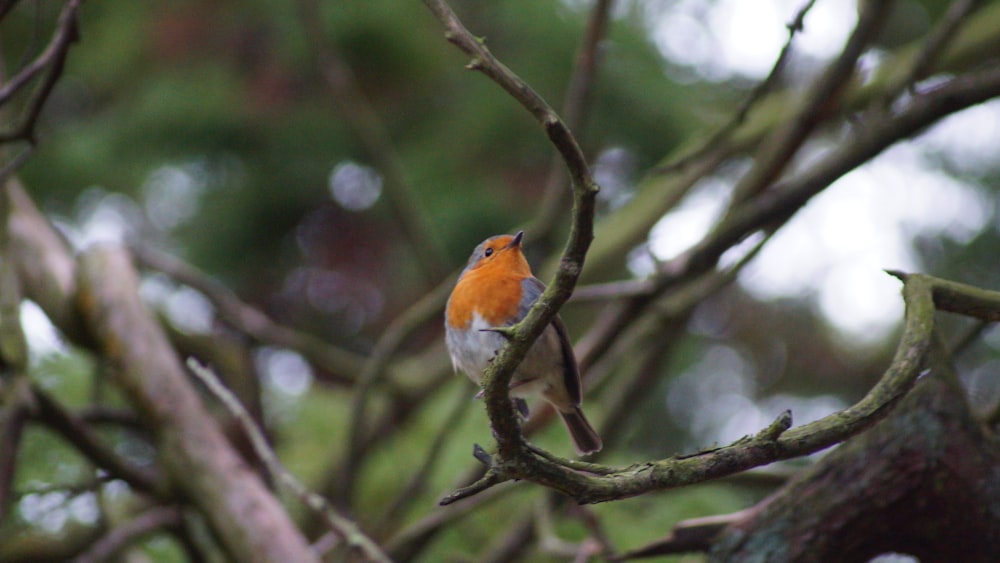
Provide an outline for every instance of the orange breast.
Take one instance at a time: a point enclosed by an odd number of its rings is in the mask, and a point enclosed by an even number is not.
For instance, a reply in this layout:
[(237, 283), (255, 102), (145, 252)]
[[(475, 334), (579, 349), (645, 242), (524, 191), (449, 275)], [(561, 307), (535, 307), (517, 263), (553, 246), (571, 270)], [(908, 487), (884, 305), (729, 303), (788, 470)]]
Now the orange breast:
[(487, 322), (493, 326), (502, 326), (519, 316), (519, 307), (522, 293), (520, 276), (500, 275), (488, 268), (478, 270), (470, 270), (460, 279), (449, 300), (446, 316), (448, 324), (454, 328), (464, 329), (469, 327), (476, 312)]

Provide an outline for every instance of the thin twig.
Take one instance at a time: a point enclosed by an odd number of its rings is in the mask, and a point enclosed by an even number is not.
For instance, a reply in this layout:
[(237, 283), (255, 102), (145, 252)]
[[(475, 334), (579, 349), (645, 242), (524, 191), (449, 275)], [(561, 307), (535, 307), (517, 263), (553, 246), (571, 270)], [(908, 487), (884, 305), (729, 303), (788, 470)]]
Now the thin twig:
[(39, 116), (64, 68), (70, 45), (79, 39), (78, 30), (77, 14), (81, 0), (67, 0), (59, 17), (56, 30), (48, 46), (33, 62), (24, 68), (0, 89), (0, 106), (4, 103), (45, 69), (49, 70), (29, 103), (21, 124), (6, 132), (0, 133), (0, 143), (18, 139), (23, 139), (34, 145), (35, 127)]
[(137, 245), (132, 248), (136, 261), (146, 268), (161, 272), (181, 283), (199, 291), (214, 305), (220, 317), (235, 328), (261, 342), (287, 348), (296, 351), (316, 367), (335, 376), (338, 383), (352, 382), (366, 361), (362, 356), (329, 344), (320, 338), (276, 323), (263, 312), (239, 299), (230, 289), (189, 264), (167, 254), (144, 245)]
[(0, 186), (5, 185), (9, 179), (19, 170), (34, 152), (36, 144), (30, 142), (22, 149), (0, 169)]
[(498, 472), (491, 469), (481, 478), (470, 485), (458, 489), (442, 498), (439, 502), (440, 506), (447, 506), (461, 500), (480, 493), (494, 486), (509, 480), (509, 478), (505, 478)]
[(793, 117), (777, 130), (763, 145), (751, 169), (734, 188), (731, 207), (738, 206), (769, 186), (779, 176), (807, 138), (829, 112), (838, 105), (838, 100), (854, 72), (857, 61), (872, 39), (878, 32), (891, 4), (891, 0), (868, 0), (862, 4), (861, 12), (854, 30), (837, 59), (826, 68), (804, 93), (802, 105)]
[(890, 103), (903, 91), (908, 88), (912, 89), (915, 84), (928, 76), (936, 62), (971, 13), (981, 5), (981, 0), (956, 0), (951, 2), (945, 14), (934, 28), (928, 34), (907, 73), (901, 76), (895, 87), (888, 88), (884, 96), (886, 103)]
[(393, 501), (383, 513), (382, 518), (381, 530), (388, 530), (393, 529), (403, 516), (406, 509), (418, 499), (418, 494), (427, 488), (430, 473), (440, 459), (442, 451), (448, 440), (459, 427), (459, 423), (473, 403), (463, 390), (456, 397), (454, 405), (448, 415), (442, 423), (430, 446), (424, 454), (424, 461), (398, 493)]
[(438, 506), (420, 519), (397, 533), (386, 542), (387, 549), (398, 561), (412, 561), (421, 548), (427, 545), (428, 539), (450, 524), (482, 508), (487, 505), (504, 497), (507, 492), (516, 489), (510, 488), (492, 488), (462, 502), (444, 506)]
[(88, 458), (98, 467), (121, 479), (137, 490), (165, 499), (168, 495), (166, 484), (158, 469), (135, 466), (118, 455), (112, 447), (104, 442), (83, 420), (64, 407), (40, 387), (33, 385), (31, 391), (37, 410), (36, 416), (43, 423), (64, 437), (66, 441)]
[(152, 508), (113, 528), (98, 540), (85, 552), (73, 559), (72, 563), (98, 563), (112, 560), (117, 554), (145, 536), (152, 534), (163, 528), (171, 528), (180, 526), (182, 517), (179, 508), (160, 506)]
[[(29, 389), (30, 382), (24, 374), (20, 374), (11, 379), (5, 378), (0, 384), (0, 446), (3, 452), (17, 452), (19, 448), (25, 426), (25, 422), (28, 418), (31, 410), (31, 397)], [(14, 479), (17, 467), (18, 456), (5, 454), (0, 457), (0, 520), (4, 520), (8, 508), (12, 506)]]
[(655, 169), (654, 173), (665, 174), (686, 166), (696, 159), (700, 159), (708, 152), (721, 145), (726, 138), (733, 134), (736, 129), (745, 122), (747, 116), (753, 107), (767, 94), (771, 92), (783, 74), (792, 51), (792, 46), (796, 35), (803, 30), (805, 17), (812, 8), (816, 0), (807, 0), (804, 5), (800, 7), (793, 19), (786, 26), (788, 33), (788, 37), (769, 73), (764, 80), (757, 84), (732, 117), (725, 124), (712, 134), (694, 150), (685, 153), (674, 161)]
[(234, 395), (222, 384), (211, 370), (192, 358), (187, 361), (187, 365), (190, 370), (227, 409), (234, 418), (238, 421), (249, 438), (255, 451), (264, 464), (273, 481), (281, 485), (312, 510), (318, 513), (330, 530), (336, 533), (347, 543), (361, 552), (371, 561), (391, 561), (378, 545), (364, 534), (356, 523), (338, 513), (323, 497), (311, 491), (284, 468), (259, 427), (248, 412)]
[[(387, 366), (395, 353), (410, 335), (440, 313), (450, 291), (454, 284), (455, 276), (450, 276), (432, 291), (420, 299), (392, 321), (382, 333), (367, 361), (352, 391), (351, 415), (349, 424), (347, 452), (342, 458), (341, 469), (335, 472), (338, 476), (336, 499), (350, 505), (350, 492), (354, 490), (354, 486), (357, 470), (363, 463), (365, 454), (372, 444), (366, 431), (376, 426), (367, 420), (367, 406), (372, 397), (371, 391), (384, 375)], [(385, 416), (392, 416), (391, 411)]]
[[(566, 124), (571, 130), (582, 131), (590, 104), (591, 95), (596, 78), (600, 52), (598, 47), (605, 36), (614, 2), (613, 0), (596, 0), (588, 21), (584, 35), (577, 53), (573, 71), (566, 89), (561, 110)], [(550, 164), (537, 218), (533, 220), (531, 226), (526, 230), (532, 234), (533, 240), (548, 238), (557, 218), (565, 208), (565, 195), (568, 191), (566, 184), (566, 172), (562, 160), (554, 156)]]
[(665, 537), (640, 548), (635, 549), (623, 554), (622, 560), (627, 560), (647, 558), (669, 555), (696, 552), (707, 552), (711, 547), (714, 540), (721, 530), (745, 517), (754, 508), (734, 513), (686, 520), (676, 524), (669, 534)]
[(0, 457), (0, 522), (4, 519), (13, 489), (18, 456), (14, 454), (19, 448), (26, 421), (34, 407), (28, 375), (28, 349), (21, 322), (20, 311), (22, 298), (21, 283), (16, 271), (10, 233), (10, 226), (14, 209), (7, 190), (0, 192), (0, 451), (12, 453)]

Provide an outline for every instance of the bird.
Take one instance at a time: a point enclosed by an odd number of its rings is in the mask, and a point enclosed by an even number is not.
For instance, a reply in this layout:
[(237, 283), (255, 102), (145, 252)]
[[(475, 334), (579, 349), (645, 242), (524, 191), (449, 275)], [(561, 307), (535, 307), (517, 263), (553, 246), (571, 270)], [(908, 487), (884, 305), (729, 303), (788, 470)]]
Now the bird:
[[(482, 385), (483, 371), (504, 344), (505, 337), (493, 329), (510, 326), (522, 320), (545, 289), (545, 285), (533, 275), (521, 248), (524, 232), (520, 231), (514, 235), (499, 235), (488, 238), (476, 246), (449, 297), (445, 313), (446, 344), (455, 370), (463, 372), (478, 385)], [(510, 397), (518, 398), (537, 393), (554, 407), (568, 430), (577, 453), (582, 456), (602, 450), (602, 441), (581, 410), (582, 388), (579, 370), (565, 324), (557, 315), (533, 344), (511, 378)]]

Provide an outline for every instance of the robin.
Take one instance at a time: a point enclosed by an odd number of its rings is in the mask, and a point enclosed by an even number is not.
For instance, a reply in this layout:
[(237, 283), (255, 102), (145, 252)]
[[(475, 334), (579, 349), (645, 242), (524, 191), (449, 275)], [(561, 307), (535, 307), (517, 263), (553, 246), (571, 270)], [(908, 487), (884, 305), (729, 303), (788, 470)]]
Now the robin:
[[(533, 304), (544, 291), (545, 285), (533, 275), (521, 248), (523, 231), (513, 235), (500, 235), (489, 238), (476, 247), (449, 298), (445, 314), (446, 342), (454, 367), (462, 371), (477, 384), (481, 385), (484, 370), (505, 342), (504, 337), (491, 329), (513, 325), (523, 319)], [(582, 456), (602, 449), (602, 441), (581, 411), (582, 389), (578, 366), (563, 322), (557, 315), (533, 345), (511, 378), (510, 391), (514, 398), (537, 392), (556, 409), (571, 435), (576, 451)]]

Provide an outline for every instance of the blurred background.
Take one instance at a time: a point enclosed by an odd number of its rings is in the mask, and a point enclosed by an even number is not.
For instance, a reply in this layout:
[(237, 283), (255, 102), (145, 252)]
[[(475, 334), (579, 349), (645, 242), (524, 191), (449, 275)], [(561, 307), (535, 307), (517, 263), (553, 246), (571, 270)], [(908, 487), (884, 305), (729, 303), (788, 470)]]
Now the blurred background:
[[(39, 124), (39, 146), (18, 174), (29, 194), (75, 249), (115, 241), (177, 257), (277, 322), (362, 358), (369, 357), (394, 320), (430, 295), (438, 304), (474, 246), (488, 236), (528, 228), (527, 252), (537, 275), (548, 283), (568, 229), (568, 191), (545, 190), (560, 169), (541, 127), (493, 82), (463, 68), (467, 59), (443, 39), (441, 26), (421, 3), (386, 0), (323, 2), (182, 2), (85, 2), (80, 13), (80, 38)], [(614, 423), (600, 461), (621, 465), (727, 443), (763, 427), (788, 408), (799, 425), (843, 408), (863, 396), (889, 363), (903, 315), (898, 283), (882, 269), (924, 272), (988, 288), (1000, 288), (997, 190), (1000, 168), (1000, 103), (993, 101), (955, 114), (843, 176), (803, 207), (725, 284), (668, 321), (651, 341), (665, 349), (625, 412), (608, 413), (631, 357), (624, 343), (589, 363), (585, 409), (600, 428)], [(771, 68), (790, 35), (786, 26), (806, 3), (800, 0), (660, 0), (613, 2), (590, 96), (575, 130), (601, 184), (594, 256), (580, 284), (646, 279), (702, 239), (725, 214), (733, 185), (752, 167), (752, 156), (738, 153), (703, 175), (652, 220), (632, 218), (661, 168), (728, 121)], [(392, 352), (390, 373), (364, 389), (370, 447), (352, 461), (345, 461), (361, 373), (337, 372), (280, 343), (247, 336), (220, 317), (217, 300), (145, 259), (142, 295), (163, 319), (180, 351), (212, 360), (221, 341), (239, 350), (249, 395), (284, 464), (309, 485), (330, 495), (379, 540), (404, 545), (438, 510), (436, 501), (476, 471), (471, 444), (492, 445), (488, 423), (472, 383), (450, 374), (438, 312), (421, 319)], [(535, 537), (580, 541), (595, 517), (616, 546), (625, 550), (662, 536), (675, 521), (744, 509), (768, 492), (769, 480), (746, 480), (704, 485), (581, 509), (564, 506), (533, 485), (519, 484), (454, 513), (464, 515), (400, 553), (421, 561), (476, 560), (503, 543), (505, 533), (533, 512)], [(43, 426), (29, 426), (20, 448), (13, 509), (0, 525), (0, 544), (20, 535), (66, 538), (128, 512), (136, 497), (122, 481), (95, 482), (93, 466)], [(502, 2), (451, 2), (466, 26), (557, 109), (561, 108), (594, 3), (580, 0), (510, 0)], [(101, 359), (68, 341), (39, 307), (28, 301), (21, 308), (33, 379), (72, 409), (127, 409), (105, 378)], [(806, 16), (773, 91), (802, 91), (840, 51), (859, 18), (854, 1), (818, 0)], [(898, 53), (924, 40), (950, 6), (946, 0), (898, 0), (874, 43), (859, 59), (859, 81), (872, 80)], [(13, 69), (45, 43), (62, 3), (22, 0), (0, 22), (3, 63)], [(981, 344), (962, 356), (962, 374), (975, 407), (988, 409), (1000, 399), (1000, 333), (985, 331)], [(577, 300), (562, 309), (571, 334), (584, 347), (615, 300)], [(844, 141), (851, 116), (811, 136), (787, 172), (801, 172)], [(145, 464), (155, 457), (144, 436), (130, 425), (105, 423), (99, 429), (121, 455)], [(153, 534), (129, 554), (130, 560), (181, 561), (188, 557), (171, 534)], [(531, 439), (560, 455), (571, 454), (563, 428), (550, 424)], [(573, 545), (539, 541), (521, 558), (563, 560)], [(615, 237), (625, 223), (644, 222), (640, 237)], [(984, 2), (979, 15), (999, 21), (996, 2)], [(405, 489), (418, 468), (427, 469), (419, 486)]]

